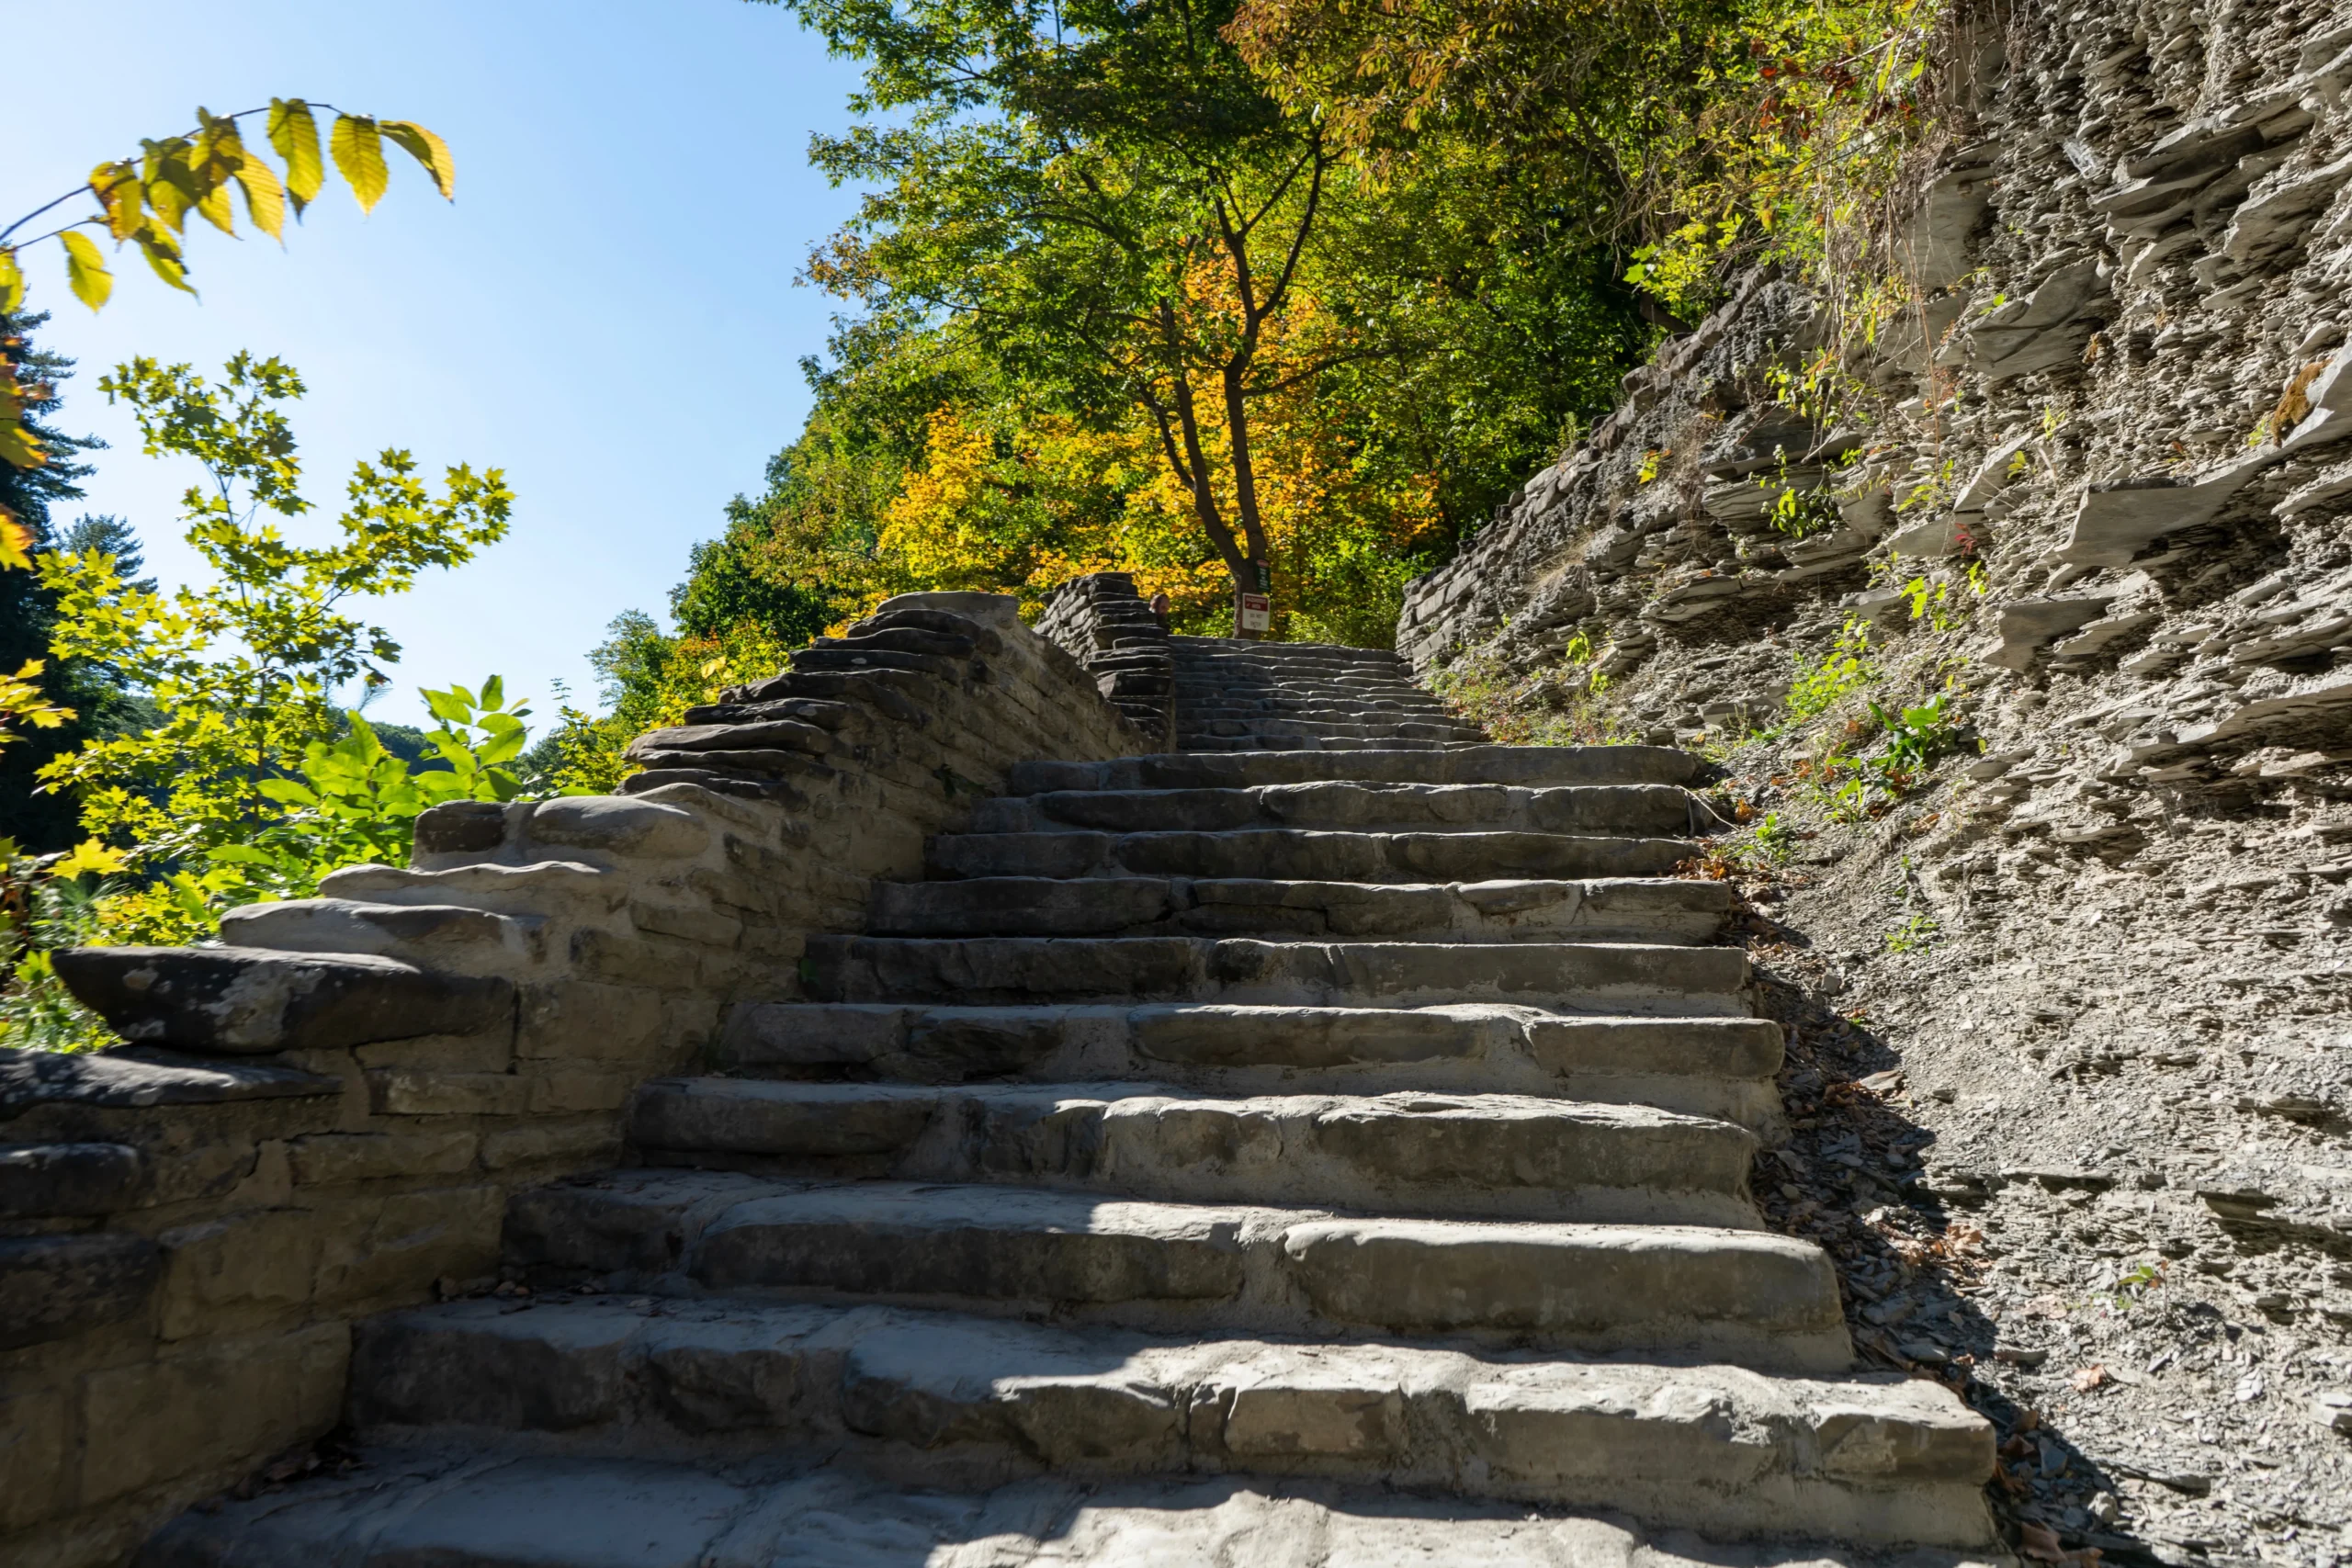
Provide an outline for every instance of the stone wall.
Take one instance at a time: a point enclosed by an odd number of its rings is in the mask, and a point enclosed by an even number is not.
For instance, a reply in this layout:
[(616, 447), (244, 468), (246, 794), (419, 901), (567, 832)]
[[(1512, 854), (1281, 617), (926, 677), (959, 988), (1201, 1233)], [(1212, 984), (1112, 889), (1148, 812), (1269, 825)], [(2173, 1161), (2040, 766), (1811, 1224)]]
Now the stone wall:
[(1071, 657), (1020, 625), (1011, 598), (926, 593), (889, 601), (868, 621), (796, 656), (792, 671), (636, 743), (648, 766), (617, 795), (442, 806), (421, 818), (411, 867), (356, 866), (330, 875), (317, 898), (232, 910), (218, 949), (89, 949), (60, 955), (61, 973), (134, 1044), (84, 1057), (0, 1051), (0, 1559), (27, 1567), (115, 1562), (162, 1518), (327, 1431), (339, 1418), (352, 1320), (386, 1308), (488, 1288), (508, 1192), (609, 1164), (620, 1149), (620, 1109), (638, 1082), (720, 1049), (738, 1007), (799, 995), (798, 959), (808, 934), (860, 928), (874, 882), (919, 875), (924, 839), (956, 825), (1026, 759), (1104, 760), (1151, 749)]
[(1074, 578), (1058, 586), (1048, 597), (1036, 631), (1076, 657), (1095, 678), (1099, 690), (1135, 724), (1163, 745), (1172, 746), (1174, 728), (1173, 665), (1169, 632), (1136, 592), (1131, 573), (1102, 572)]

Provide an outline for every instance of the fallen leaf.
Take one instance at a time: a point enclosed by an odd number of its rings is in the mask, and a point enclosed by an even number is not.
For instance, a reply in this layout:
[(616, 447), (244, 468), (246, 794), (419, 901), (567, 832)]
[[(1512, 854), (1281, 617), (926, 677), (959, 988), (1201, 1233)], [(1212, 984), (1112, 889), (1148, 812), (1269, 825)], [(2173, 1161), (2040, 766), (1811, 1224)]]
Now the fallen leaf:
[(2070, 1561), (2070, 1555), (2064, 1550), (2056, 1534), (2046, 1526), (2034, 1521), (2019, 1521), (2019, 1551), (2023, 1556), (2035, 1561), (2064, 1563)]
[(2077, 1371), (2071, 1380), (2071, 1385), (2076, 1393), (2087, 1393), (2101, 1387), (2111, 1381), (2108, 1371), (2103, 1364), (2094, 1364)]

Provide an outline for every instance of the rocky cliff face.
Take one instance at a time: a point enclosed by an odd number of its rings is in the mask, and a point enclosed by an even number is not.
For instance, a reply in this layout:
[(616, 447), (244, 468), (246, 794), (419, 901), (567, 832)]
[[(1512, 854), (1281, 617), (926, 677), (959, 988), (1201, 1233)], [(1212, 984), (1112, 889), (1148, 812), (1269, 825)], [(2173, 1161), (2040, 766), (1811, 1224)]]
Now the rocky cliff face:
[(1885, 1359), (1943, 1375), (2007, 1423), (2010, 1506), (2061, 1543), (2174, 1560), (2335, 1562), (2352, 1510), (2352, 11), (2325, 0), (2267, 8), (2127, 2), (2019, 13), (1982, 41), (1974, 103), (1894, 220), (1917, 298), (1868, 341), (1811, 288), (1761, 275), (1626, 381), (1626, 402), (1408, 598), (1398, 644), (1426, 676), (1511, 732), (1695, 740), (1721, 760), (1723, 807), (1751, 826), (1712, 867), (1749, 892), (1751, 942), (1797, 1028), (1798, 1136), (1760, 1168), (1781, 1222), (1840, 1247), (1858, 1328)]

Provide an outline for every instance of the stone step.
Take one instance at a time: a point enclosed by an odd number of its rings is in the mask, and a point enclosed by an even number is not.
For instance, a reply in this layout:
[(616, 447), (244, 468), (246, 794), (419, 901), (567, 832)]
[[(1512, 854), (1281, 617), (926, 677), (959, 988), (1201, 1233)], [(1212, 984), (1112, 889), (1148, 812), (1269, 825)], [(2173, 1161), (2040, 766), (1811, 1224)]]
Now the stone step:
[[(503, 1444), (365, 1445), (356, 1466), (273, 1487), (246, 1501), (225, 1497), (172, 1521), (138, 1559), (141, 1568), (1165, 1568), (1215, 1563), (1261, 1568), (1746, 1568), (1780, 1563), (1852, 1563), (1852, 1551), (1826, 1544), (1743, 1548), (1728, 1537), (1829, 1534), (1865, 1544), (1952, 1541), (1980, 1551), (1921, 1549), (1904, 1556), (1903, 1568), (1986, 1568), (2007, 1561), (1974, 1488), (1939, 1479), (1883, 1487), (1847, 1438), (1815, 1468), (1792, 1472), (1750, 1446), (1727, 1446), (1724, 1462), (1663, 1481), (1655, 1489), (1618, 1479), (1650, 1464), (1603, 1461), (1572, 1410), (1526, 1425), (1568, 1471), (1546, 1487), (1594, 1495), (1593, 1515), (1566, 1513), (1501, 1497), (1442, 1496), (1311, 1478), (1322, 1461), (1310, 1453), (1280, 1461), (1295, 1481), (1217, 1473), (1033, 1479), (948, 1490), (929, 1476), (891, 1477), (854, 1460), (808, 1453), (759, 1469), (704, 1461), (521, 1451)], [(1880, 1423), (1830, 1417), (1821, 1429), (1874, 1435)], [(1656, 1542), (1624, 1516), (1654, 1512), (1666, 1522)], [(1690, 1532), (1703, 1519), (1724, 1545)], [(1736, 1485), (1712, 1478), (1724, 1472), (1755, 1479)], [(1508, 1492), (1512, 1478), (1500, 1476), (1485, 1490)]]
[(1757, 1018), (1565, 1017), (1528, 1008), (1478, 1004), (1411, 1010), (1209, 1005), (1003, 1007), (770, 1003), (737, 1007), (714, 1051), (715, 1065), (733, 1073), (778, 1077), (876, 1078), (947, 1084), (978, 1080), (1069, 1081), (1083, 1077), (1151, 1079), (1227, 1095), (1314, 1092), (1497, 1092), (1654, 1106), (1736, 1122), (1770, 1138), (1782, 1123), (1774, 1079), (1783, 1058), (1780, 1026)]
[(1307, 1344), (1261, 1337), (1181, 1342), (1115, 1329), (1066, 1327), (899, 1308), (549, 1297), (523, 1311), (489, 1300), (389, 1314), (363, 1324), (356, 1337), (351, 1415), (371, 1438), (479, 1440), (491, 1434), (561, 1434), (571, 1455), (730, 1455), (745, 1446), (831, 1450), (876, 1472), (988, 1487), (1047, 1471), (1084, 1480), (1204, 1472), (1362, 1482), (1528, 1504), (1605, 1506), (1645, 1522), (1736, 1535), (1817, 1531), (1872, 1544), (1984, 1541), (1983, 1484), (1994, 1464), (1990, 1426), (1934, 1383), (1878, 1377), (1775, 1377), (1730, 1367), (1561, 1360), (1404, 1345)]
[(1280, 942), (1234, 938), (915, 938), (813, 936), (806, 943), (803, 977), (814, 999), (824, 1001), (955, 1001), (971, 1004), (1013, 1004), (1093, 999), (1406, 1007), (1488, 1000), (1587, 1012), (1722, 1016), (1746, 1013), (1747, 958), (1741, 949), (1634, 944)]
[(1701, 767), (1700, 760), (1676, 749), (1644, 746), (1574, 747), (1517, 747), (1485, 745), (1442, 750), (1419, 749), (1275, 751), (1254, 755), (1216, 756), (1180, 752), (1148, 755), (1092, 762), (1034, 761), (1016, 764), (1009, 773), (1006, 795), (1031, 795), (1056, 791), (1220, 788), (1325, 782), (1546, 786), (1592, 784), (1689, 784)]
[(1239, 725), (1245, 733), (1295, 731), (1322, 739), (1352, 737), (1374, 731), (1425, 739), (1424, 731), (1437, 732), (1440, 739), (1461, 735), (1482, 741), (1483, 734), (1442, 713), (1426, 713), (1396, 709), (1362, 709), (1351, 712), (1275, 705), (1258, 710), (1228, 708), (1208, 711), (1191, 705), (1179, 705), (1174, 711), (1174, 723), (1182, 731), (1208, 735), (1237, 733), (1230, 727)]
[(1046, 832), (940, 835), (927, 844), (926, 871), (931, 877), (1011, 876), (1168, 876), (1375, 883), (1661, 876), (1702, 852), (1690, 839), (1472, 829), (1439, 832), (1246, 829), (1225, 831)]
[(1430, 832), (1476, 830), (1585, 835), (1653, 835), (1679, 837), (1713, 830), (1718, 824), (1686, 789), (1666, 784), (1527, 786), (1393, 784), (1340, 781), (1219, 789), (1059, 791), (994, 798), (978, 803), (967, 828), (973, 834), (1051, 832), (1069, 829), (1122, 833), (1173, 830), (1219, 832), (1255, 828)]
[(1290, 1095), (1207, 1099), (1170, 1085), (1119, 1082), (973, 1087), (687, 1077), (652, 1080), (639, 1089), (629, 1113), (629, 1138), (646, 1162), (779, 1175), (1023, 1184), (1190, 1202), (1271, 1202), (1421, 1216), (1758, 1227), (1746, 1183), (1758, 1140), (1733, 1123), (1637, 1107), (1500, 1094)]
[(1521, 941), (1685, 944), (1713, 941), (1736, 904), (1728, 884), (1690, 879), (1503, 880), (1460, 884), (1385, 884), (1102, 876), (1082, 878), (994, 877), (874, 886), (866, 929), (870, 934), (903, 936), (1046, 936), (1240, 935), (1489, 942)]
[(1405, 750), (1440, 750), (1476, 742), (1422, 739), (1396, 736), (1371, 738), (1320, 738), (1290, 733), (1265, 735), (1220, 736), (1203, 731), (1179, 731), (1174, 738), (1181, 750), (1198, 752), (1272, 751), (1344, 752), (1351, 750), (1390, 752)]
[(1728, 1228), (1359, 1216), (1278, 1205), (1159, 1202), (1018, 1186), (803, 1180), (677, 1169), (635, 1169), (516, 1193), (505, 1215), (505, 1256), (534, 1284), (922, 1304), (1001, 1316), (1044, 1316), (1162, 1333), (1225, 1332), (1434, 1337), (1518, 1348), (1721, 1359), (1770, 1371), (1844, 1372), (1851, 1357), (1834, 1269), (1819, 1247), (1772, 1234)]
[(1347, 719), (1343, 722), (1326, 722), (1322, 719), (1295, 719), (1258, 714), (1245, 719), (1200, 719), (1180, 706), (1176, 713), (1176, 734), (1208, 739), (1236, 739), (1239, 736), (1253, 736), (1263, 740), (1459, 740), (1469, 744), (1487, 738), (1477, 728), (1450, 722), (1425, 722), (1421, 719)]
[(1188, 710), (1261, 711), (1288, 706), (1306, 706), (1341, 713), (1405, 710), (1453, 716), (1442, 700), (1408, 685), (1363, 683), (1339, 686), (1321, 683), (1218, 682), (1170, 676), (1170, 691), (1186, 701)]

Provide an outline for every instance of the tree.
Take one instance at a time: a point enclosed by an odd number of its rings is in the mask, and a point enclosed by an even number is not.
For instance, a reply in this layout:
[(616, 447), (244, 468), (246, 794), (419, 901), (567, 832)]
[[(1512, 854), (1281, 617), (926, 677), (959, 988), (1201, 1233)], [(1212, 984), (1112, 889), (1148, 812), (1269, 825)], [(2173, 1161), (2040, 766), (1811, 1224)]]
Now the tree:
[(282, 362), (236, 355), (216, 386), (184, 367), (141, 358), (118, 367), (99, 387), (132, 405), (149, 454), (194, 457), (209, 480), (186, 492), (186, 539), (216, 572), (218, 582), (164, 594), (125, 582), (122, 563), (106, 552), (46, 552), (38, 558), (41, 583), (57, 596), (56, 654), (111, 665), (155, 702), (162, 722), (145, 732), (93, 738), (40, 770), (49, 786), (74, 791), (85, 832), (164, 861), (238, 840), (281, 814), (266, 784), (297, 773), (309, 745), (335, 743), (345, 726), (334, 694), (347, 684), (379, 685), (400, 649), (382, 630), (345, 613), (348, 598), (405, 592), (424, 568), (456, 566), (505, 534), (512, 498), (498, 469), (447, 468), (438, 496), (418, 479), (411, 454), (394, 448), (355, 467), (336, 539), (315, 547), (290, 543), (279, 525), (308, 513), (294, 434), (278, 405), (303, 395), (300, 376)]
[[(58, 385), (70, 376), (74, 362), (33, 346), (30, 334), (47, 320), (45, 314), (0, 315), (0, 364), (18, 389), (27, 429), (52, 456), (37, 469), (0, 464), (0, 530), (13, 526), (12, 543), (0, 543), (0, 837), (34, 852), (61, 849), (73, 840), (74, 813), (69, 802), (37, 791), (37, 769), (93, 734), (109, 692), (88, 671), (51, 659), (48, 646), (56, 604), (29, 570), (32, 554), (60, 542), (51, 507), (81, 497), (78, 481), (91, 470), (74, 457), (99, 446), (93, 439), (66, 436), (45, 423), (59, 406)], [(12, 555), (18, 569), (4, 569)]]
[[(137, 247), (167, 285), (192, 294), (184, 251), (187, 216), (192, 211), (225, 233), (235, 234), (232, 190), (242, 194), (249, 222), (282, 243), (285, 215), (289, 206), (297, 219), (324, 186), (326, 161), (322, 157), (316, 110), (335, 114), (326, 151), (364, 211), (371, 210), (390, 183), (381, 143), (388, 139), (421, 163), (445, 198), (453, 198), (454, 164), (447, 146), (435, 133), (413, 122), (354, 115), (297, 98), (275, 99), (266, 107), (217, 117), (198, 107), (193, 132), (143, 142), (141, 156), (100, 163), (85, 184), (0, 228), (0, 316), (18, 311), (26, 291), (22, 252), (53, 238), (60, 243), (71, 292), (95, 311), (110, 297), (114, 279), (91, 231)], [(21, 468), (40, 467), (44, 457), (43, 441), (25, 423), (26, 412), (40, 401), (38, 391), (0, 377), (0, 462)], [(245, 144), (239, 122), (266, 116), (266, 137), (285, 164), (283, 175)], [(86, 196), (98, 210), (39, 228), (59, 209)]]
[(1124, 406), (1141, 410), (1201, 531), (1239, 591), (1269, 551), (1250, 414), (1253, 401), (1381, 348), (1358, 333), (1323, 341), (1293, 333), (1271, 354), (1274, 330), (1295, 305), (1303, 265), (1326, 209), (1336, 153), (1313, 119), (1287, 117), (1219, 33), (1231, 16), (1225, 0), (1172, 0), (1148, 6), (1086, 0), (1066, 7), (950, 0), (909, 12), (840, 0), (786, 0), (836, 49), (868, 62), (856, 112), (900, 118), (814, 142), (811, 158), (836, 181), (875, 185), (858, 218), (811, 261), (810, 276), (902, 329), (939, 319), (1004, 375), (1073, 418), (1100, 421)]
[(1228, 33), (1292, 114), (1315, 119), (1354, 156), (1380, 168), (1413, 162), (1453, 139), (1498, 150), (1549, 186), (1586, 235), (1632, 254), (1628, 277), (1648, 295), (1648, 318), (1665, 325), (1708, 304), (1725, 266), (1767, 258), (1815, 270), (1834, 286), (1871, 258), (1870, 236), (1849, 231), (1883, 218), (1882, 202), (1939, 89), (1923, 70), (1956, 9), (1940, 0), (1245, 0)]

